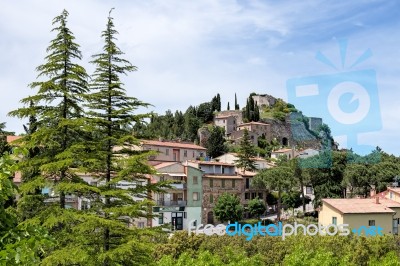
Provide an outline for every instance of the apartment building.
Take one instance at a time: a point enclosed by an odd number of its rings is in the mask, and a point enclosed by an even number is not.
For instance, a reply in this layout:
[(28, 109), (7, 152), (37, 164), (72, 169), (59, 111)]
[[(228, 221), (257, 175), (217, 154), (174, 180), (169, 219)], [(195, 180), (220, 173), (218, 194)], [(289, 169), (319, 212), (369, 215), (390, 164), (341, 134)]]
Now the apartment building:
[(141, 140), (141, 146), (137, 149), (144, 150), (152, 150), (157, 152), (157, 154), (148, 158), (151, 160), (160, 161), (179, 162), (183, 162), (187, 160), (195, 160), (206, 157), (206, 148), (196, 145), (192, 143), (181, 142), (177, 142), (158, 140)]
[(186, 164), (195, 168), (203, 170), (202, 187), (203, 192), (202, 207), (202, 224), (212, 224), (218, 222), (213, 213), (213, 209), (219, 197), (224, 193), (237, 194), (240, 198), (243, 191), (243, 178), (235, 172), (235, 164), (211, 161), (187, 161)]
[(200, 170), (191, 166), (185, 165), (179, 162), (164, 162), (154, 166), (158, 172), (158, 174), (152, 176), (152, 182), (156, 183), (163, 181), (169, 181), (171, 188), (167, 188), (164, 193), (156, 193), (151, 196), (155, 202), (156, 207), (153, 207), (153, 215), (157, 216), (151, 220), (151, 226), (159, 226), (168, 224), (168, 227), (173, 230), (186, 230), (188, 225), (189, 221), (194, 220), (200, 223), (201, 219), (201, 204), (203, 195), (202, 190), (202, 178), (203, 172)]

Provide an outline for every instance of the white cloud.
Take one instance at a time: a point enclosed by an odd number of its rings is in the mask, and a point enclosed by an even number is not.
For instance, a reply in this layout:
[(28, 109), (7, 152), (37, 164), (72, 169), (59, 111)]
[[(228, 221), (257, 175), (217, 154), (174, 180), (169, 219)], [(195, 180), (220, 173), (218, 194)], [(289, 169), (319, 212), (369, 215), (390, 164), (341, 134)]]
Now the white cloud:
[[(32, 92), (26, 86), (36, 78), (35, 67), (43, 62), (46, 47), (54, 36), (50, 31), (52, 19), (65, 8), (70, 12), (69, 25), (82, 49), (84, 57), (83, 63), (91, 73), (93, 67), (87, 64), (91, 55), (100, 51), (102, 45), (100, 35), (105, 26), (109, 9), (115, 7), (113, 15), (116, 27), (119, 32), (118, 43), (125, 55), (140, 70), (123, 78), (129, 94), (154, 105), (150, 110), (160, 111), (180, 109), (184, 111), (190, 104), (194, 105), (210, 100), (217, 92), (221, 94), (224, 109), (228, 100), (233, 103), (235, 91), (242, 107), (249, 92), (269, 93), (277, 97), (286, 98), (286, 80), (294, 76), (319, 74), (330, 71), (314, 59), (315, 52), (320, 49), (337, 61), (339, 57), (333, 37), (349, 37), (352, 50), (347, 59), (352, 60), (367, 48), (372, 48), (375, 58), (364, 65), (376, 68), (380, 88), (384, 126), (383, 134), (392, 135), (399, 128), (399, 119), (390, 112), (398, 106), (394, 95), (400, 95), (394, 90), (399, 82), (395, 69), (399, 64), (399, 53), (395, 49), (398, 39), (395, 26), (389, 24), (384, 27), (373, 26), (371, 13), (378, 12), (377, 7), (369, 14), (368, 5), (351, 2), (334, 3), (329, 1), (241, 1), (226, 0), (186, 1), (171, 0), (165, 1), (58, 1), (42, 0), (33, 2), (22, 0), (17, 2), (3, 1), (0, 11), (0, 48), (2, 52), (0, 59), (0, 121), (7, 121), (8, 129), (20, 132), (22, 128), (20, 120), (5, 117), (7, 112), (20, 106), (18, 100)], [(382, 144), (383, 148), (398, 154), (400, 144), (390, 145), (389, 141)], [(388, 8), (393, 9), (388, 2)]]

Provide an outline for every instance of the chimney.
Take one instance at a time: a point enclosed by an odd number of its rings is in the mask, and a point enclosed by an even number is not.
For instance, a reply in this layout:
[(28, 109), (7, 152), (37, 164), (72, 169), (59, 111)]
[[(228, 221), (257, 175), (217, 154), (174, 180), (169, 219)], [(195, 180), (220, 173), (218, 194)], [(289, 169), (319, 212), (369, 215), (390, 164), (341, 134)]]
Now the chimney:
[(375, 199), (375, 203), (377, 204), (381, 204), (379, 202), (379, 197), (378, 195)]

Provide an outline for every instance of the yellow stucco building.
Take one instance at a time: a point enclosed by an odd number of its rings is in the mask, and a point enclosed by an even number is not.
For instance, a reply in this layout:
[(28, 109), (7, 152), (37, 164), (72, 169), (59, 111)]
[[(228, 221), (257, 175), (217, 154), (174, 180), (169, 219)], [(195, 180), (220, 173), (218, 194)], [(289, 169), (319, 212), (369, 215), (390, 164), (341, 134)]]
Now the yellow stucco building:
[(319, 223), (325, 226), (332, 224), (349, 224), (350, 229), (359, 228), (362, 226), (379, 226), (383, 228), (382, 232), (388, 234), (397, 234), (400, 217), (400, 203), (396, 201), (388, 199), (385, 194), (383, 198), (377, 195), (372, 198), (364, 199), (322, 199), (322, 206), (319, 212)]

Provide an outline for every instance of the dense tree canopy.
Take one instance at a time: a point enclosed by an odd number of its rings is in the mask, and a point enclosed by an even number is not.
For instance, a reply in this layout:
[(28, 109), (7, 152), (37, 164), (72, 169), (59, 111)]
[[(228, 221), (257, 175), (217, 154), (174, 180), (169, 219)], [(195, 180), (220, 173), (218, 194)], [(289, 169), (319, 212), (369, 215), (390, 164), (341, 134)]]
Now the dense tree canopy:
[(239, 221), (242, 219), (243, 215), (243, 207), (240, 202), (240, 198), (236, 195), (227, 193), (225, 193), (220, 196), (219, 196), (216, 204), (213, 210), (216, 218), (220, 221), (223, 222), (228, 222), (228, 221), (232, 222)]

